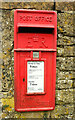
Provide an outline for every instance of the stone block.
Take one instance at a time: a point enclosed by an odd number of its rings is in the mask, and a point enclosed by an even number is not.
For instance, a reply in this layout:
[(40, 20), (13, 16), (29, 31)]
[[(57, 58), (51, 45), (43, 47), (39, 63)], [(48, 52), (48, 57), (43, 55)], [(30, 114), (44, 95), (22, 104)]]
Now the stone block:
[(65, 90), (56, 90), (56, 104), (61, 104), (59, 105), (64, 104), (62, 105), (67, 104), (72, 104), (74, 102), (73, 89), (67, 89)]
[[(7, 91), (3, 92), (3, 98), (12, 98), (14, 96), (14, 92), (13, 87), (10, 88), (9, 86), (9, 91)], [(14, 86), (13, 83), (12, 86)], [(9, 85), (9, 84), (8, 83), (8, 85)]]
[(66, 13), (58, 13), (58, 17), (57, 15), (58, 21), (57, 19), (58, 23), (58, 33), (61, 33), (65, 35), (71, 36), (75, 36), (74, 31), (75, 31), (74, 26), (74, 12), (69, 12), (71, 13), (64, 12)]
[[(2, 30), (6, 30), (4, 29), (6, 28), (10, 29), (10, 16), (11, 10), (2, 10)], [(10, 31), (10, 30), (9, 29), (9, 31)]]
[[(13, 80), (14, 72), (12, 71), (12, 67), (14, 70), (14, 66), (13, 62), (14, 64), (14, 60), (12, 63), (12, 59), (14, 55), (12, 54), (12, 50), (14, 46), (13, 47), (14, 33), (14, 10), (10, 11), (12, 10), (2, 10), (2, 49), (3, 53), (2, 56), (3, 60), (2, 63), (3, 61), (2, 68), (2, 90), (4, 91), (8, 91), (13, 84), (11, 82), (12, 78)], [(12, 65), (13, 64), (13, 67)]]
[(2, 105), (3, 110), (5, 110), (9, 112), (10, 110), (11, 112), (14, 107), (14, 97), (10, 98), (12, 99), (5, 98), (7, 99), (2, 98), (4, 99), (1, 99)]
[(74, 65), (75, 61), (75, 57), (57, 57), (57, 68), (60, 70), (75, 70), (75, 63)]
[(2, 5), (0, 7), (3, 9), (13, 9), (16, 8), (14, 9), (21, 8), (22, 8), (23, 5), (22, 2), (2, 2)]
[(74, 79), (73, 86), (75, 89), (75, 81)]
[(0, 92), (0, 100), (3, 96), (3, 94), (4, 93)]
[(3, 98), (8, 98), (8, 94), (7, 96), (8, 92), (3, 92)]
[(0, 113), (0, 119), (2, 120), (2, 113)]
[(68, 116), (73, 114), (74, 110), (74, 105), (56, 105), (54, 110), (52, 111), (51, 112), (51, 118), (61, 118), (65, 115), (69, 115)]
[(32, 112), (22, 113), (20, 117), (21, 118), (43, 118), (43, 112), (39, 111), (40, 112), (35, 111), (37, 112)]
[(61, 11), (73, 11), (74, 7), (74, 3), (72, 2), (56, 2), (56, 10)]
[(8, 113), (2, 113), (2, 118), (6, 118), (7, 114)]
[(58, 34), (57, 46), (58, 45), (62, 45), (60, 46), (67, 45), (71, 45), (75, 44), (75, 37), (72, 37), (66, 36), (62, 34)]
[(26, 3), (26, 1), (23, 5), (23, 8), (30, 9), (28, 8), (39, 10), (52, 10), (53, 8), (54, 3), (52, 2), (34, 2)]
[(66, 120), (66, 119), (71, 120), (75, 120), (73, 118), (73, 114), (71, 115), (63, 115), (63, 117), (62, 118)]
[(57, 70), (57, 83), (59, 79), (60, 80), (71, 80), (75, 79), (75, 72), (73, 71), (63, 71)]
[(62, 46), (64, 47), (61, 46), (59, 47), (57, 47), (57, 56), (75, 56), (75, 46)]
[(13, 77), (14, 73), (13, 71), (13, 75), (11, 72), (12, 70), (10, 66), (6, 65), (5, 65), (3, 70), (2, 71), (2, 89), (3, 91), (7, 91), (10, 90), (11, 86), (13, 89), (13, 85), (14, 75)]
[[(5, 115), (8, 119), (9, 118), (13, 118), (17, 119), (15, 118), (24, 119), (31, 119), (29, 118), (34, 119), (34, 118), (37, 119), (41, 120), (41, 118), (44, 119), (46, 115), (47, 118), (49, 118), (50, 111), (37, 111), (33, 112), (35, 111), (31, 112), (19, 112), (15, 111), (11, 110), (13, 111), (8, 111), (3, 112), (2, 118), (4, 118)], [(7, 113), (9, 112), (9, 114)], [(5, 113), (6, 113), (7, 114), (5, 114)]]
[(52, 2), (2, 2), (2, 6), (1, 4), (0, 8), (5, 9), (31, 9), (44, 10), (52, 10), (53, 8), (54, 3)]
[(73, 88), (74, 82), (73, 84), (73, 80), (57, 80), (57, 83), (56, 88), (59, 89), (68, 89)]
[[(2, 81), (0, 79), (0, 91), (2, 91)], [(1, 70), (0, 72), (2, 72)], [(2, 77), (1, 76), (1, 78), (2, 78)]]
[(2, 83), (2, 91), (6, 91), (7, 92), (9, 88), (8, 87), (8, 81), (7, 80), (3, 80)]
[[(10, 75), (9, 77), (6, 77), (6, 74), (4, 74), (4, 78), (2, 82), (2, 91), (7, 92), (9, 91), (10, 93), (10, 94), (8, 93), (8, 96), (12, 96), (13, 95), (12, 90), (14, 89), (13, 81), (8, 79), (10, 79)], [(11, 93), (12, 93), (12, 94), (11, 94)]]

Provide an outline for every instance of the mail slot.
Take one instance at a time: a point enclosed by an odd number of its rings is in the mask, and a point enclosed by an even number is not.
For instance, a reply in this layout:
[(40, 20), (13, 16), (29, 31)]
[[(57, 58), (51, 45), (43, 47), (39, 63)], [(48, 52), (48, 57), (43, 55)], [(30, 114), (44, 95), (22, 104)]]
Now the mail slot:
[(55, 106), (55, 90), (56, 72), (56, 49), (57, 29), (57, 16), (56, 12), (52, 11), (42, 10), (28, 10), (20, 9), (22, 10), (17, 9), (19, 10), (15, 10), (14, 15), (14, 90), (15, 110), (18, 111), (38, 111), (53, 110)]

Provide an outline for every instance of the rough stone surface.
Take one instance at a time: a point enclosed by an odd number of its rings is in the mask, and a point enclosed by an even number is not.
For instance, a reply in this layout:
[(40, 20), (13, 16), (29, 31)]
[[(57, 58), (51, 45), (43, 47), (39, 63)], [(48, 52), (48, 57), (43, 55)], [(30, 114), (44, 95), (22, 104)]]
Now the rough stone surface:
[(62, 45), (60, 46), (65, 45), (74, 45), (75, 43), (75, 37), (72, 37), (66, 36), (62, 34), (58, 34), (57, 46), (58, 45)]
[(75, 52), (74, 49), (75, 51), (75, 46), (59, 46), (61, 47), (57, 47), (57, 56), (75, 56)]
[[(2, 90), (2, 80), (0, 78), (0, 93)], [(2, 71), (1, 70), (1, 72), (2, 72)]]
[(57, 89), (69, 89), (74, 87), (74, 85), (73, 80), (57, 80), (56, 90)]
[(72, 2), (67, 2), (69, 1), (65, 2), (56, 2), (56, 10), (61, 11), (73, 11), (74, 9), (74, 3)]
[(43, 2), (8, 2), (10, 3), (6, 2), (3, 2), (1, 8), (4, 9), (21, 9), (19, 8), (26, 9), (31, 9), (44, 10), (52, 10), (53, 8), (53, 4), (54, 6), (53, 2), (45, 2), (47, 3)]
[(75, 58), (73, 57), (57, 57), (57, 68), (60, 70), (75, 70), (75, 68), (74, 65), (75, 67), (74, 60)]
[(73, 12), (69, 13), (65, 12), (66, 13), (58, 13), (58, 33), (61, 33), (65, 35), (71, 36), (75, 36), (74, 31), (74, 24), (72, 23), (74, 23), (73, 19), (74, 17), (74, 13)]
[(73, 118), (72, 114), (74, 113), (74, 105), (56, 105), (55, 110), (53, 110), (51, 114), (51, 118), (64, 118), (65, 115), (69, 115), (68, 116), (70, 115), (71, 119)]
[(59, 105), (63, 104), (68, 103), (66, 104), (73, 103), (74, 102), (73, 91), (73, 89), (68, 89), (64, 90), (56, 90), (56, 104), (61, 104)]
[(11, 17), (11, 11), (9, 10), (3, 10), (2, 13), (2, 47), (3, 55), (2, 54), (3, 58), (2, 75), (2, 80), (3, 78), (2, 82), (3, 84), (2, 85), (2, 89), (3, 91), (7, 91), (11, 88), (9, 87), (13, 87), (12, 83), (13, 75), (14, 63), (13, 65), (14, 61), (13, 53), (12, 49), (13, 51), (13, 41), (14, 37), (12, 40), (13, 35), (13, 31), (15, 31), (11, 28), (13, 28), (12, 25), (13, 27), (13, 22), (12, 21), (13, 17)]
[(12, 111), (12, 110), (14, 107), (14, 98), (8, 99), (10, 98), (5, 98), (7, 99), (3, 99), (1, 100), (3, 105), (2, 107), (4, 107), (1, 109), (8, 111)]
[(57, 70), (57, 80), (74, 80), (75, 78), (75, 72), (73, 71), (63, 71)]

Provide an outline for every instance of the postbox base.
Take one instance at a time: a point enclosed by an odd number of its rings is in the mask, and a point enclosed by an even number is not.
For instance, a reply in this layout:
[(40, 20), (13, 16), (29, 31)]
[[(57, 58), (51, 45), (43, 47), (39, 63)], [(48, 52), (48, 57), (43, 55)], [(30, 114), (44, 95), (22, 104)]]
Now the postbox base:
[(15, 107), (15, 110), (19, 112), (24, 111), (22, 112), (34, 111), (45, 111), (54, 110), (55, 106), (53, 107), (41, 108), (31, 108), (21, 109), (17, 108), (17, 110)]

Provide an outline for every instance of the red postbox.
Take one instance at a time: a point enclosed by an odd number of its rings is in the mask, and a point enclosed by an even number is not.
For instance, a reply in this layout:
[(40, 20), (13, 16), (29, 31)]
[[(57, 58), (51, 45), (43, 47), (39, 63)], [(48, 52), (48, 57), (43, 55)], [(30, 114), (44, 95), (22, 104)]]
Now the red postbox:
[(55, 91), (56, 71), (56, 49), (57, 29), (57, 15), (54, 11), (40, 10), (26, 10), (20, 9), (16, 10), (15, 9), (14, 18), (14, 82), (15, 102), (15, 110), (18, 111), (36, 111), (49, 110), (53, 110), (55, 106)]

